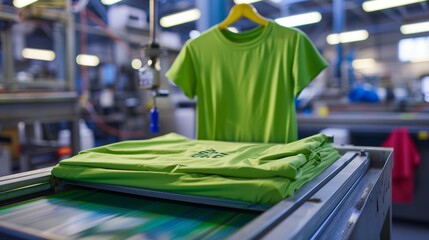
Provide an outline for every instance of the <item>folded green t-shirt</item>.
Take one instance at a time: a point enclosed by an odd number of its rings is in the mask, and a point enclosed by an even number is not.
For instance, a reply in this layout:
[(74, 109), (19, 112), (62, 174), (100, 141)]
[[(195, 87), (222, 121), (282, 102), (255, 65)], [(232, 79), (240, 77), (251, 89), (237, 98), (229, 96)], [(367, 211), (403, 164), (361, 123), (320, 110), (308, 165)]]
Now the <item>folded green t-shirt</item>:
[(319, 134), (287, 144), (236, 143), (219, 141), (193, 140), (177, 134), (172, 133), (163, 136), (145, 140), (130, 140), (81, 151), (78, 155), (60, 162), (52, 171), (53, 176), (65, 179), (88, 182), (102, 183), (205, 196), (246, 201), (248, 202), (273, 204), (290, 195), (298, 188), (316, 176), (334, 161), (339, 158), (338, 152), (331, 146), (329, 137)]

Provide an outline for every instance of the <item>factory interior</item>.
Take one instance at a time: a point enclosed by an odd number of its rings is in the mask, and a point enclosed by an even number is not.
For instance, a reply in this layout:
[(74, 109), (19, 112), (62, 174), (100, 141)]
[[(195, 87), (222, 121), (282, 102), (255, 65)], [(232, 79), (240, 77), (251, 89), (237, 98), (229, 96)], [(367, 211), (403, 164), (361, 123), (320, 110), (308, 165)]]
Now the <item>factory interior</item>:
[[(429, 1), (424, 0), (121, 0), (1, 0), (0, 5), (0, 239), (395, 239), (429, 239), (429, 189), (424, 184), (429, 182)], [(305, 145), (306, 164), (295, 167), (294, 162), (288, 163), (295, 173), (270, 173), (262, 166), (288, 159), (288, 151), (267, 153), (268, 149), (293, 148), (300, 144)], [(261, 168), (233, 166), (229, 169), (221, 159), (238, 159), (237, 152), (247, 157), (238, 164), (260, 164)], [(200, 150), (181, 163), (175, 153)], [(150, 166), (138, 161), (138, 157), (157, 162)], [(192, 159), (199, 159), (197, 170), (188, 170), (187, 164), (198, 164)], [(267, 196), (272, 192), (281, 192), (278, 200)], [(309, 141), (322, 141), (314, 150)], [(162, 177), (170, 166), (172, 175)]]

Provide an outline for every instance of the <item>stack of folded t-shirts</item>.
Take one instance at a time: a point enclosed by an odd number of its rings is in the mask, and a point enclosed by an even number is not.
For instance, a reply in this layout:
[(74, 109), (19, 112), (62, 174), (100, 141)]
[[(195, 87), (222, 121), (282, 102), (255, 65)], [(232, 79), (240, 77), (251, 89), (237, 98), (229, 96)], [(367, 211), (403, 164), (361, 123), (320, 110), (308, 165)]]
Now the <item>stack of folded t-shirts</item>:
[(294, 193), (294, 191), (315, 177), (341, 156), (331, 144), (332, 139), (322, 134), (312, 136), (287, 144), (247, 143), (200, 140), (195, 140), (173, 133), (146, 140), (130, 140), (81, 151), (78, 155), (61, 161), (52, 171), (53, 175), (59, 178), (78, 181), (109, 184), (187, 194), (245, 201), (254, 203), (269, 204), (274, 204)]

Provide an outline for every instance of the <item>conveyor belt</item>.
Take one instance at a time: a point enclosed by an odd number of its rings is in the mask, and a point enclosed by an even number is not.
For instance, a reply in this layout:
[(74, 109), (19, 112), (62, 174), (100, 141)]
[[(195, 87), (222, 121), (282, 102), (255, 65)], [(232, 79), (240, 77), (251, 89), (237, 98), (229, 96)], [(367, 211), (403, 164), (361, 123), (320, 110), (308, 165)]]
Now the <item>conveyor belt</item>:
[(133, 238), (144, 239), (223, 239), (259, 215), (253, 212), (186, 204), (123, 194), (117, 194), (107, 191), (80, 189), (75, 189), (64, 192), (18, 204), (0, 208), (0, 228), (7, 229), (6, 233), (23, 238), (32, 237), (37, 237), (53, 239), (72, 238), (86, 238), (119, 239)]

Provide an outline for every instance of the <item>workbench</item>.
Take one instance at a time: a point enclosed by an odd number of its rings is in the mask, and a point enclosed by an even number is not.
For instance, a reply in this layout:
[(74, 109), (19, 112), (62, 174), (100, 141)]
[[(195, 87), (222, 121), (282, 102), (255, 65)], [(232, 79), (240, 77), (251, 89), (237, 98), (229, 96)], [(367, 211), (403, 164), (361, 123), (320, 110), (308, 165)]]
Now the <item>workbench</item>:
[(352, 147), (337, 147), (342, 156), (322, 173), (291, 196), (272, 206), (221, 199), (156, 191), (152, 190), (99, 184), (67, 181), (51, 177), (49, 168), (7, 176), (0, 180), (0, 238), (14, 237), (19, 238), (49, 239), (93, 237), (122, 239), (135, 237), (154, 239), (162, 238), (169, 239), (226, 239), (311, 239), (390, 239), (391, 227), (391, 186), (392, 148)]
[[(17, 127), (20, 122), (22, 126), (30, 126), (37, 121), (43, 123), (64, 121), (69, 123), (71, 130), (71, 146), (73, 150), (73, 154), (77, 154), (79, 150), (79, 118), (80, 114), (79, 103), (77, 93), (73, 92), (34, 92), (30, 93), (0, 93), (0, 128)], [(31, 147), (31, 142), (25, 139), (20, 139), (21, 148), (20, 161), (20, 171), (27, 171), (32, 169), (31, 164), (30, 157), (34, 148)]]
[(429, 114), (420, 112), (371, 112), (353, 111), (351, 112), (333, 112), (326, 116), (299, 114), (297, 118), (299, 133), (299, 137), (302, 138), (318, 133), (322, 130), (327, 128), (342, 129), (349, 131), (350, 144), (356, 145), (375, 146), (373, 147), (381, 146), (382, 142), (385, 141), (394, 128), (407, 128), (418, 150), (421, 159), (420, 164), (415, 170), (415, 181), (414, 198), (410, 203), (398, 204), (393, 204), (392, 216), (395, 219), (429, 224), (429, 208), (426, 207), (429, 200), (429, 189), (426, 185), (429, 180), (429, 148), (427, 147), (429, 142)]

